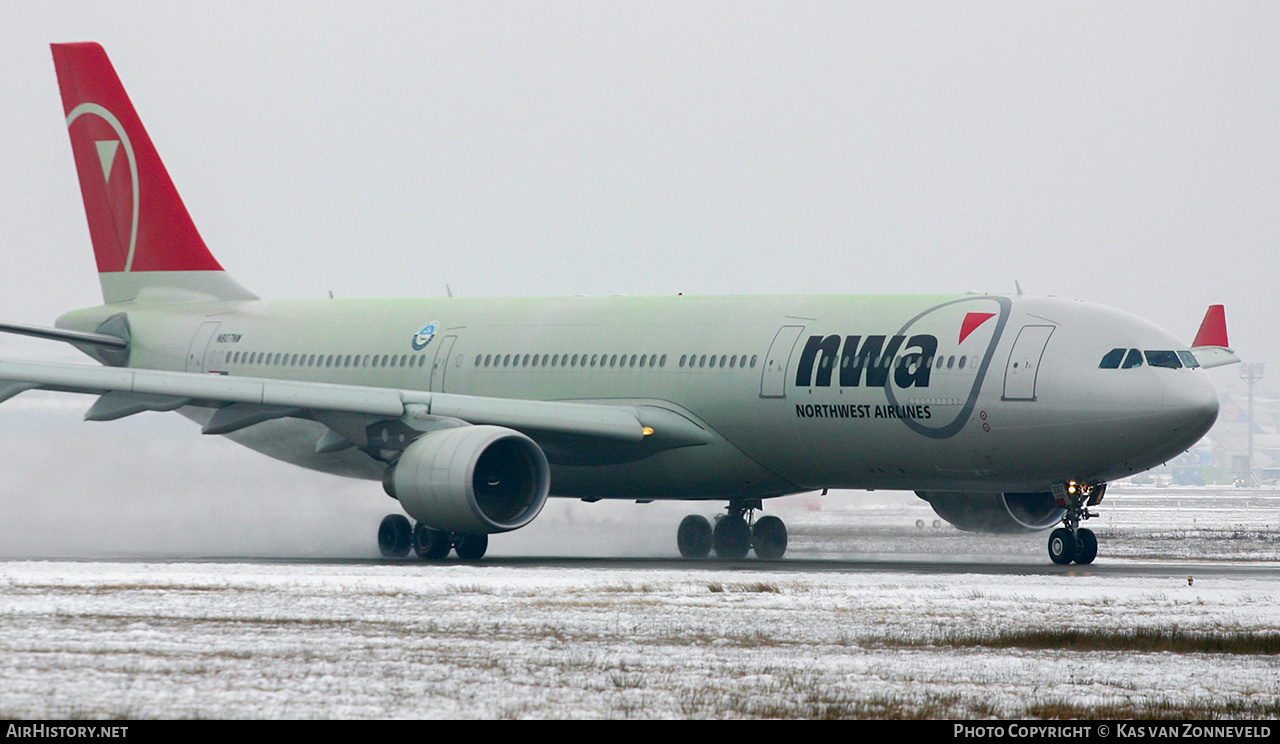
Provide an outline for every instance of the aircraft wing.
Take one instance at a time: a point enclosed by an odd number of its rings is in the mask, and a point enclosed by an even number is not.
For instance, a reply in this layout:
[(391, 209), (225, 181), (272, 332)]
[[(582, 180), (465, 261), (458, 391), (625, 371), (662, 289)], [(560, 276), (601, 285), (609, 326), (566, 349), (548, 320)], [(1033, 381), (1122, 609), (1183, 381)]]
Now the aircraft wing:
[[(652, 442), (661, 448), (705, 443), (709, 434), (692, 421), (669, 410), (656, 407), (496, 398), (350, 385), (128, 368), (0, 360), (0, 402), (33, 388), (101, 396), (85, 415), (87, 420), (112, 420), (144, 411), (171, 411), (187, 405), (216, 409), (204, 426), (204, 433), (224, 434), (270, 419), (289, 416), (313, 418), (329, 425), (357, 446), (365, 446), (359, 433), (371, 422), (399, 419), (418, 430), (435, 422), (500, 425), (521, 431), (606, 439), (622, 443)], [(661, 436), (648, 438), (660, 428)]]
[(1201, 367), (1207, 369), (1237, 363), (1241, 361), (1234, 351), (1222, 346), (1195, 346), (1190, 350)]

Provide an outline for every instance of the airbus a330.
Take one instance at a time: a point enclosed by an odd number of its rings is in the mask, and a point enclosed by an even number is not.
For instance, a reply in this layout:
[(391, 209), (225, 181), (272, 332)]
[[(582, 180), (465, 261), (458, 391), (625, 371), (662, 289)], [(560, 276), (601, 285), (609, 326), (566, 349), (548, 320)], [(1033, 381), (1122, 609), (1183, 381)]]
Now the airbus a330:
[(1203, 368), (1234, 362), (1221, 306), (1212, 306), (1191, 345), (1129, 313), (1081, 301), (1021, 295), (628, 297), (272, 301), (261, 299), (228, 275), (203, 242), (101, 46), (53, 44), (53, 55), (103, 293), (103, 304), (66, 313), (50, 328), (3, 324), (2, 330), (72, 343), (100, 365), (0, 361), (0, 402), (32, 388), (96, 395), (86, 419), (105, 422), (146, 411), (176, 411), (213, 433), (301, 467), (380, 482), (399, 507), (378, 528), (379, 549), (388, 556), (481, 558), (490, 534), (519, 529), (536, 518), (548, 498), (719, 501), (727, 510), (716, 522), (691, 514), (676, 529), (676, 546), (685, 557), (781, 559), (787, 547), (787, 527), (776, 516), (756, 516), (770, 498), (823, 489), (913, 490), (949, 522), (964, 530), (1027, 531), (1051, 529), (1048, 553), (1055, 563), (1092, 563), (1098, 538), (1080, 523), (1093, 516), (1109, 482), (1158, 466), (1188, 449), (1210, 429), (1219, 400)]

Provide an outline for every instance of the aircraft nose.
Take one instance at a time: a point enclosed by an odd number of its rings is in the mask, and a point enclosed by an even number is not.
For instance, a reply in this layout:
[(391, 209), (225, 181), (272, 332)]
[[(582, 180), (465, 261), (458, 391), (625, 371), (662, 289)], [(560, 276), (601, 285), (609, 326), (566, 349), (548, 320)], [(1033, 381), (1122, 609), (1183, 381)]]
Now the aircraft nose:
[(1204, 374), (1189, 372), (1173, 375), (1163, 390), (1163, 409), (1169, 428), (1169, 435), (1193, 443), (1199, 440), (1215, 423), (1219, 410), (1218, 396), (1215, 388)]

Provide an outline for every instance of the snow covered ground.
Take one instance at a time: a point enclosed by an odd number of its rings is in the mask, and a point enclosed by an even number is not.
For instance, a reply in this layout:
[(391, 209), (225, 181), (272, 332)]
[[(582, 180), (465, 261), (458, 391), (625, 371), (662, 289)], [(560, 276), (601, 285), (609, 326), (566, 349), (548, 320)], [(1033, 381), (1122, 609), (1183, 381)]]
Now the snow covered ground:
[[(788, 565), (689, 563), (675, 560), (675, 525), (686, 512), (716, 513), (716, 505), (553, 502), (529, 528), (492, 539), (490, 566), (378, 561), (374, 539), (378, 520), (395, 506), (374, 484), (329, 478), (268, 461), (170, 416), (140, 416), (108, 426), (84, 424), (79, 411), (30, 394), (9, 402), (0, 436), (0, 717), (322, 718), (373, 717), (549, 718), (812, 717), (1280, 717), (1280, 570), (1280, 491), (1113, 488), (1093, 522), (1102, 546), (1094, 569), (1049, 566), (1044, 535), (998, 537), (963, 534), (939, 522), (923, 501), (902, 493), (808, 495), (767, 504), (792, 530)], [(645, 559), (622, 564), (527, 557), (623, 556)], [(952, 574), (926, 570), (940, 562), (954, 565)], [(1250, 572), (1221, 572), (1242, 563)]]
[[(794, 532), (794, 556), (953, 562), (973, 553), (1006, 568), (954, 574), (885, 570), (796, 572), (775, 566), (649, 562), (636, 566), (489, 565), (399, 563), (10, 561), (0, 564), (0, 717), (276, 717), (649, 718), (710, 717), (1275, 717), (1280, 714), (1280, 578), (1199, 576), (1114, 576), (1079, 569), (1037, 573), (1044, 567), (1043, 536), (983, 539), (932, 525), (910, 495), (895, 494), (866, 499), (846, 497), (817, 512), (805, 501), (781, 510)], [(1236, 545), (1235, 559), (1263, 566), (1276, 559), (1278, 494), (1221, 492), (1229, 508), (1198, 512), (1181, 528), (1174, 505), (1186, 492), (1116, 493), (1099, 565), (1163, 563), (1203, 551), (1218, 562)], [(1166, 545), (1155, 558), (1138, 556), (1132, 545)], [(626, 531), (623, 524), (596, 523), (594, 531)], [(581, 517), (548, 514), (555, 527)], [(1007, 564), (1026, 564), (1028, 576), (1008, 571)], [(1243, 508), (1259, 498), (1269, 509)], [(855, 537), (872, 553), (850, 548)], [(1193, 504), (1211, 492), (1191, 491)]]

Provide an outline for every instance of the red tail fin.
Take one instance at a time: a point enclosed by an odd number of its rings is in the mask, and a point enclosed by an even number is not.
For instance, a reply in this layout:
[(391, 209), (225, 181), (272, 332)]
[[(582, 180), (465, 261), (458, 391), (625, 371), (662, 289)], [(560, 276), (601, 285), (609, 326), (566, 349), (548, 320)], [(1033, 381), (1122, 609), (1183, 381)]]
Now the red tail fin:
[(1203, 320), (1195, 339), (1192, 344), (1192, 348), (1211, 346), (1229, 348), (1224, 306), (1219, 304), (1210, 306)]
[(101, 45), (94, 43), (52, 44), (54, 60), (95, 254), (107, 303), (131, 300), (148, 287), (192, 292), (220, 299), (248, 299), (254, 297), (227, 276), (199, 234)]

